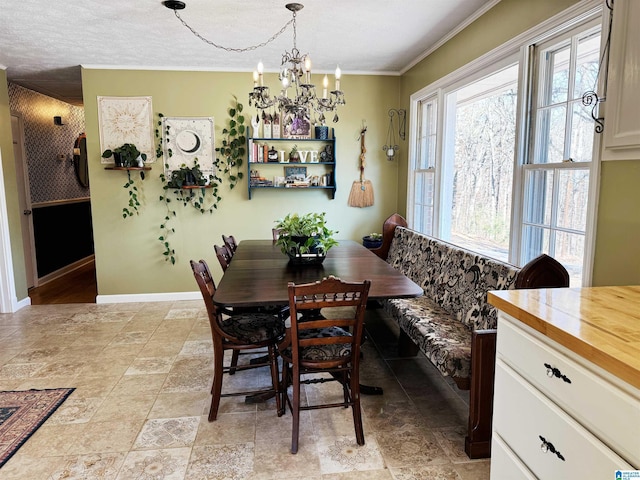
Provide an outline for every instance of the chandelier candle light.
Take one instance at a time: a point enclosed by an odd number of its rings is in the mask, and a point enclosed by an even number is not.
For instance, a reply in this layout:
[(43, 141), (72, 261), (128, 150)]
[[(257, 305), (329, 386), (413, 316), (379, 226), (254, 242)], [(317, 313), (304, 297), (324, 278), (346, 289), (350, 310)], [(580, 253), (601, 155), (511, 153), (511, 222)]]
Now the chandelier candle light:
[(261, 60), (253, 74), (254, 84), (253, 91), (249, 93), (249, 106), (254, 105), (259, 109), (274, 109), (288, 113), (300, 118), (310, 118), (313, 111), (319, 115), (317, 121), (324, 126), (325, 120), (325, 112), (334, 112), (333, 122), (339, 122), (339, 117), (335, 112), (338, 106), (345, 104), (344, 95), (340, 88), (341, 69), (336, 67), (334, 90), (328, 91), (329, 83), (328, 77), (324, 75), (322, 97), (318, 97), (315, 90), (315, 85), (311, 83), (311, 61), (308, 54), (301, 54), (297, 47), (297, 40), (296, 17), (298, 11), (302, 10), (303, 5), (298, 3), (289, 3), (285, 7), (293, 13), (293, 46), (292, 50), (282, 55), (279, 77), (282, 89), (279, 95), (271, 97), (269, 91), (269, 87), (264, 85), (264, 66)]

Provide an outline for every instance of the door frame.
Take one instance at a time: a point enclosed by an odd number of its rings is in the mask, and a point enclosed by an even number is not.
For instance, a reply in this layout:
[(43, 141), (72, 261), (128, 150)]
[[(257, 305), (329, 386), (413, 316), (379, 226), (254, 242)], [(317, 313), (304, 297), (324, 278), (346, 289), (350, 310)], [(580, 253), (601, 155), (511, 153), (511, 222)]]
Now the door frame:
[[(25, 214), (25, 211), (32, 212), (28, 163), (25, 150), (24, 121), (22, 115), (16, 112), (11, 112), (12, 122), (12, 136), (14, 147), (14, 158), (16, 170), (18, 195), (21, 206), (21, 225), (23, 241), (24, 257), (27, 286), (28, 288), (40, 286), (39, 285), (35, 253), (35, 240), (32, 214)], [(19, 144), (20, 158), (16, 155), (16, 144)], [(13, 121), (14, 117), (16, 120), (17, 131), (13, 131), (14, 124)]]
[(15, 288), (15, 283), (12, 260), (11, 247), (9, 232), (8, 218), (2, 161), (2, 152), (0, 148), (0, 279), (3, 279), (0, 283), (0, 313), (13, 313), (19, 309)]

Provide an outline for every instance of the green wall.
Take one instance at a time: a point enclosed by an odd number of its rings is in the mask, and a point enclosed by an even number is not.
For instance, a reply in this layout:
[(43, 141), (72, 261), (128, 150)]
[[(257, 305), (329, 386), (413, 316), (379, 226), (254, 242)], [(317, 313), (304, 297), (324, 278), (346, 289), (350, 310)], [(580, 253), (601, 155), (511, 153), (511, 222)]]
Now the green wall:
[(633, 161), (606, 161), (601, 163), (600, 195), (597, 218), (596, 246), (593, 279), (593, 285), (625, 285), (640, 284), (640, 160)]
[(18, 199), (17, 181), (12, 139), (11, 122), (11, 116), (9, 104), (6, 70), (0, 70), (0, 150), (2, 154), (2, 162), (8, 217), (16, 296), (18, 301), (28, 298), (28, 293), (21, 227), (21, 214)]
[[(382, 221), (397, 209), (397, 163), (387, 161), (381, 148), (386, 140), (389, 108), (398, 108), (399, 77), (382, 76), (344, 76), (341, 84), (348, 104), (339, 110), (340, 122), (328, 125), (335, 127), (337, 191), (335, 201), (322, 191), (258, 191), (248, 200), (246, 178), (232, 191), (225, 186), (221, 190), (223, 199), (217, 212), (201, 215), (192, 208), (177, 207), (176, 230), (172, 242), (177, 254), (177, 264), (173, 266), (163, 260), (161, 244), (157, 240), (166, 210), (160, 200), (162, 162), (156, 162), (141, 185), (142, 205), (139, 216), (123, 219), (121, 213), (128, 200), (125, 188), (126, 174), (120, 171), (106, 171), (100, 161), (97, 96), (152, 96), (154, 115), (159, 112), (167, 116), (214, 116), (216, 144), (220, 143), (221, 129), (226, 124), (228, 108), (234, 94), (244, 106), (247, 118), (257, 110), (248, 107), (247, 94), (253, 85), (251, 73), (112, 70), (83, 69), (83, 86), (98, 288), (99, 295), (196, 291), (188, 260), (205, 258), (218, 279), (222, 273), (213, 251), (213, 244), (221, 244), (221, 234), (232, 234), (238, 239), (269, 239), (275, 220), (291, 212), (326, 211), (330, 228), (340, 231), (338, 238), (358, 240), (370, 231), (380, 231)], [(348, 207), (347, 200), (353, 181), (358, 178), (359, 150), (358, 134), (363, 124), (367, 125), (367, 157), (366, 177), (374, 183), (375, 206), (361, 209)], [(266, 84), (277, 85), (276, 74), (267, 75)], [(316, 84), (321, 84), (322, 76), (317, 74)]]

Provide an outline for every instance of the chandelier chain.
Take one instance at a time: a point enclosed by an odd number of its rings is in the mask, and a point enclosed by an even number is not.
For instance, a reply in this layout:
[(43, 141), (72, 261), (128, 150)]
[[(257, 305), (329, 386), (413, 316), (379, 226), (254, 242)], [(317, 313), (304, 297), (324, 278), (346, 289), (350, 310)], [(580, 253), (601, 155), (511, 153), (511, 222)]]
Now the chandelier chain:
[(285, 32), (288, 27), (293, 23), (294, 27), (294, 46), (295, 44), (295, 11), (292, 19), (287, 22), (282, 28), (267, 40), (259, 44), (241, 48), (226, 47), (218, 44), (204, 37), (182, 19), (177, 10), (173, 10), (175, 15), (183, 25), (202, 41), (216, 48), (230, 52), (244, 52), (256, 50), (267, 45), (272, 42)]

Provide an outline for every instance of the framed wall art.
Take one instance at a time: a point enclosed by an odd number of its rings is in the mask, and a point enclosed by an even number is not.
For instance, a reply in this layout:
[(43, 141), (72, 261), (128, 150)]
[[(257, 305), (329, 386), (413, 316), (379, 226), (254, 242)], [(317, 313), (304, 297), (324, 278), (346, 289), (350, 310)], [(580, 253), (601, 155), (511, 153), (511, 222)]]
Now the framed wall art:
[[(119, 147), (126, 143), (134, 144), (140, 152), (147, 154), (147, 162), (153, 162), (156, 158), (155, 153), (153, 131), (152, 96), (138, 97), (119, 97), (97, 96), (100, 139), (100, 152)], [(113, 159), (107, 159), (102, 158), (101, 163), (112, 163)]]
[(215, 174), (214, 151), (214, 117), (162, 117), (163, 144), (165, 167), (165, 174), (169, 179), (172, 171), (180, 168), (183, 164), (189, 167), (193, 166), (197, 161), (203, 174), (207, 177)]

